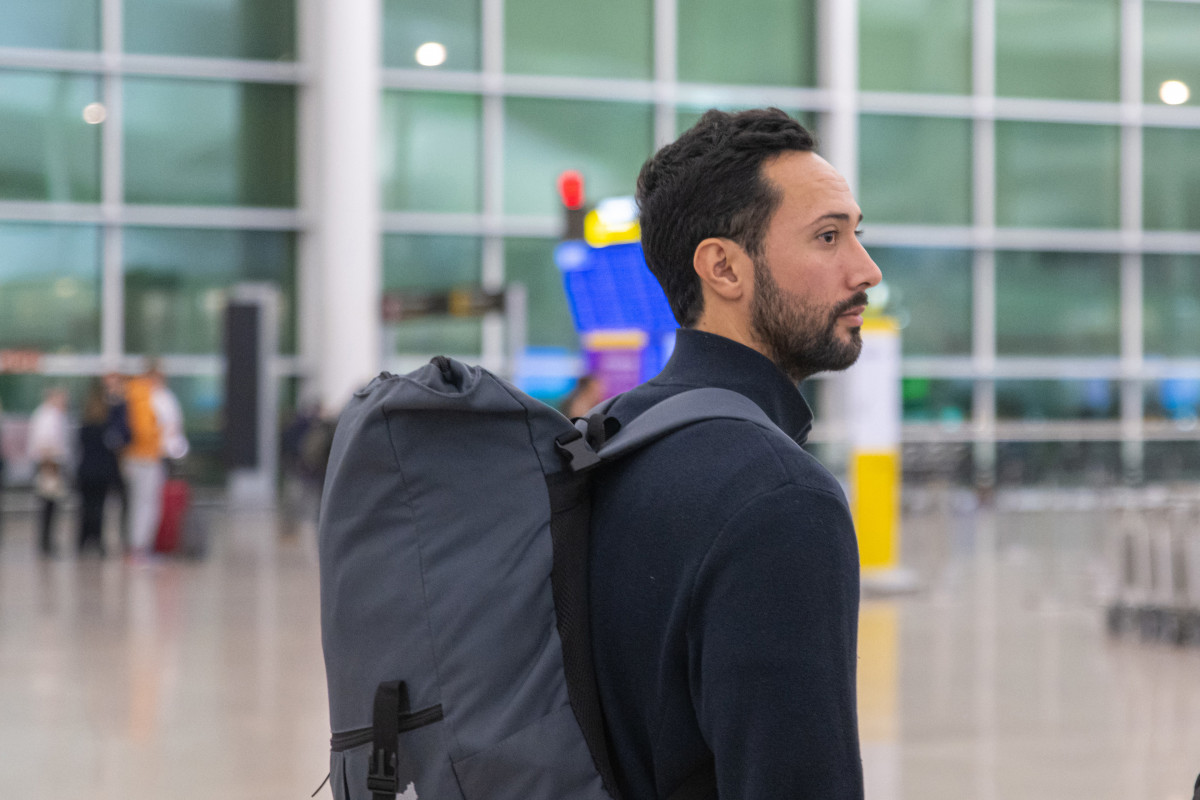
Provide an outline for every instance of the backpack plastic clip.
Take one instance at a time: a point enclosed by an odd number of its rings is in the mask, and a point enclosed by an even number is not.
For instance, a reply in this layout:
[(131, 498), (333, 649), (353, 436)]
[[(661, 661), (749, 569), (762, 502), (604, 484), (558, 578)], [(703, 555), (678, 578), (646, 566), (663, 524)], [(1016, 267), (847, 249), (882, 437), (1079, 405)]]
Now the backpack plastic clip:
[(397, 770), (397, 753), (393, 752), (389, 755), (384, 749), (377, 749), (370, 758), (367, 782), (368, 791), (385, 795), (397, 795), (400, 791)]
[(566, 461), (570, 469), (576, 473), (590, 468), (600, 463), (601, 459), (587, 441), (582, 432), (576, 429), (557, 437), (555, 441), (556, 448)]

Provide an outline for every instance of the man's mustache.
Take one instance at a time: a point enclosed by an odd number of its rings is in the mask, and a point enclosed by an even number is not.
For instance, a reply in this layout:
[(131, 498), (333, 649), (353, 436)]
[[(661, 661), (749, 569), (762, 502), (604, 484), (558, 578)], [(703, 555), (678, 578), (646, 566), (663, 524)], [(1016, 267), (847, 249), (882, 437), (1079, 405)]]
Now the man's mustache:
[(834, 320), (847, 312), (851, 309), (860, 306), (865, 306), (869, 305), (867, 293), (863, 292), (859, 292), (850, 298), (838, 304), (834, 309), (831, 315)]

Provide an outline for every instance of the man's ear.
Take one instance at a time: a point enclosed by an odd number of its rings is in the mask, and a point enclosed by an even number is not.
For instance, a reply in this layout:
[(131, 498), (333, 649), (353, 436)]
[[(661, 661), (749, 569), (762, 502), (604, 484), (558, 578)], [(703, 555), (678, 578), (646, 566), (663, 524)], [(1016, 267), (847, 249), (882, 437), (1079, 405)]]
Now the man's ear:
[(693, 254), (693, 267), (700, 279), (706, 293), (710, 292), (727, 301), (736, 302), (747, 296), (751, 290), (753, 263), (741, 246), (732, 240), (721, 237), (710, 237), (700, 242)]

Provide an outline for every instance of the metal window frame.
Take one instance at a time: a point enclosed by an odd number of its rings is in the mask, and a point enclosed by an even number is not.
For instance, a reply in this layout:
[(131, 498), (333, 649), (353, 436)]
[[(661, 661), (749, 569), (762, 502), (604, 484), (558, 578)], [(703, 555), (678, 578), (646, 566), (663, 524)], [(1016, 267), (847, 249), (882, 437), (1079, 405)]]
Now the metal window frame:
[[(504, 66), (504, 0), (481, 0), (482, 68), (475, 72), (380, 67), (382, 89), (472, 94), (482, 98), (482, 212), (475, 214), (383, 212), (382, 232), (477, 236), (483, 240), (482, 281), (491, 288), (505, 283), (504, 240), (509, 237), (555, 238), (561, 223), (556, 217), (504, 214), (504, 99), (511, 97), (632, 102), (652, 107), (656, 146), (674, 138), (678, 110), (715, 105), (775, 104), (824, 114), (842, 134), (827, 138), (848, 178), (857, 174), (857, 121), (861, 114), (925, 115), (972, 121), (972, 222), (968, 226), (870, 225), (864, 240), (870, 246), (963, 248), (972, 251), (972, 342), (964, 356), (905, 358), (902, 372), (907, 377), (959, 378), (974, 381), (973, 421), (952, 435), (973, 444), (986, 472), (995, 455), (995, 443), (1018, 433), (1061, 441), (1071, 426), (1015, 426), (995, 419), (995, 379), (1102, 378), (1121, 382), (1121, 418), (1115, 427), (1129, 479), (1139, 479), (1144, 440), (1163, 438), (1195, 439), (1194, 433), (1144, 420), (1143, 396), (1147, 381), (1200, 374), (1200, 359), (1146, 360), (1143, 351), (1143, 255), (1151, 253), (1200, 254), (1200, 232), (1145, 231), (1142, 227), (1142, 133), (1147, 126), (1200, 129), (1200, 108), (1147, 103), (1142, 96), (1142, 20), (1145, 4), (1199, 0), (1121, 0), (1120, 101), (1094, 102), (995, 97), (996, 0), (972, 0), (972, 91), (969, 96), (862, 92), (851, 77), (857, 72), (857, 38), (844, 36), (858, 12), (858, 0), (820, 0), (819, 11), (842, 35), (839, 48), (826, 48), (817, 87), (738, 86), (679, 82), (677, 71), (679, 0), (653, 0), (655, 58), (652, 78), (639, 80), (505, 74)], [(312, 185), (316, 109), (309, 96), (320, 38), (312, 23), (315, 0), (298, 0), (299, 53), (294, 63), (145, 55), (122, 52), (122, 0), (102, 0), (101, 51), (76, 52), (0, 47), (0, 69), (88, 73), (101, 78), (108, 116), (102, 137), (102, 196), (99, 204), (0, 201), (0, 220), (93, 224), (103, 228), (101, 352), (95, 356), (46, 356), (45, 365), (52, 374), (93, 373), (129, 361), (123, 342), (123, 231), (130, 225), (294, 231), (300, 238), (298, 278), (302, 294), (298, 322), (313, 314), (313, 276), (319, 268), (310, 237), (319, 187)], [(290, 84), (298, 89), (299, 195), (296, 209), (224, 208), (126, 205), (122, 185), (123, 80), (130, 76)], [(1120, 354), (1112, 359), (998, 357), (996, 351), (995, 254), (1006, 249), (1119, 254), (1120, 258)], [(1120, 228), (1113, 230), (1016, 229), (996, 227), (995, 122), (1011, 120), (1112, 126), (1120, 129)], [(213, 374), (219, 369), (217, 357), (167, 356), (167, 367), (178, 374)], [(300, 323), (300, 356), (280, 358), (281, 374), (303, 375), (313, 367)], [(492, 363), (503, 357), (502, 330), (486, 324), (482, 353)], [(920, 441), (932, 434), (922, 425), (905, 425), (905, 437)]]

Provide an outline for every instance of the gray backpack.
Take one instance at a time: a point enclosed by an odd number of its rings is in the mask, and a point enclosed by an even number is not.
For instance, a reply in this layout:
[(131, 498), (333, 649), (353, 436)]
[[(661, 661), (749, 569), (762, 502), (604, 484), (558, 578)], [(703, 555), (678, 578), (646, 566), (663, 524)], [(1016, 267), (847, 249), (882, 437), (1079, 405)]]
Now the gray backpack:
[(591, 655), (587, 595), (590, 471), (693, 422), (722, 417), (746, 419), (778, 431), (753, 401), (727, 390), (698, 388), (655, 405), (617, 433), (605, 405), (576, 423), (484, 370), (441, 357), (407, 376), (382, 374), (352, 398), (338, 421), (330, 456), (319, 527), (322, 633), (333, 731), (330, 780), (335, 798), (391, 800), (399, 793), (422, 800), (604, 800), (618, 796), (607, 751)]

